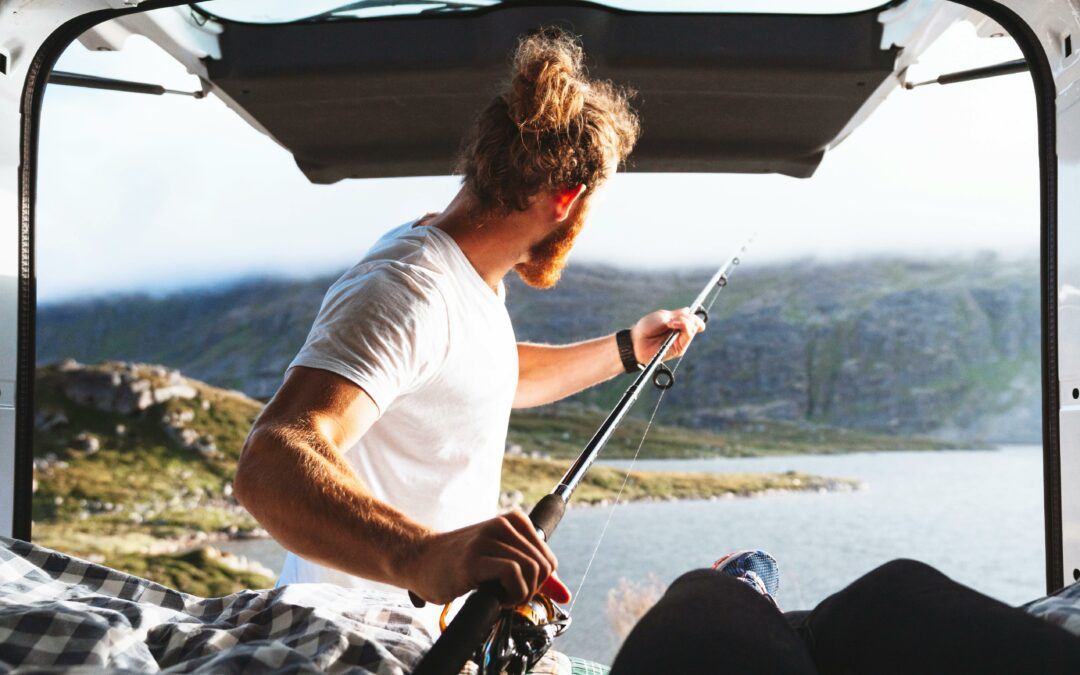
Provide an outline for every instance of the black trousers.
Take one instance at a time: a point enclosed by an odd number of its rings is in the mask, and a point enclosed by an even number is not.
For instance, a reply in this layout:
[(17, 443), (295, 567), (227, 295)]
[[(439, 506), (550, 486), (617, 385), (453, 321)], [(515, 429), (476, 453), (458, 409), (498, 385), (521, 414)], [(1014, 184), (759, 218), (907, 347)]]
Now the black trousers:
[(765, 598), (735, 578), (706, 569), (692, 571), (675, 580), (658, 603), (634, 626), (613, 663), (612, 675), (660, 675), (724, 673), (807, 675), (873, 674), (1080, 674), (1080, 638), (1054, 625), (960, 585), (926, 564), (909, 560), (897, 560), (877, 568), (807, 612), (780, 613)]

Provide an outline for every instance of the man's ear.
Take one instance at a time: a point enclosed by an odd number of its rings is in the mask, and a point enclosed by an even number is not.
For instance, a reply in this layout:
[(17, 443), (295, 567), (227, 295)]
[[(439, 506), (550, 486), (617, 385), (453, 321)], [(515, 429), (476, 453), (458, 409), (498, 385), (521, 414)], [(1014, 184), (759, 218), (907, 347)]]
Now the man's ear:
[(573, 206), (586, 189), (585, 184), (580, 184), (575, 186), (563, 188), (556, 193), (554, 202), (555, 210), (555, 221), (560, 222), (566, 220)]

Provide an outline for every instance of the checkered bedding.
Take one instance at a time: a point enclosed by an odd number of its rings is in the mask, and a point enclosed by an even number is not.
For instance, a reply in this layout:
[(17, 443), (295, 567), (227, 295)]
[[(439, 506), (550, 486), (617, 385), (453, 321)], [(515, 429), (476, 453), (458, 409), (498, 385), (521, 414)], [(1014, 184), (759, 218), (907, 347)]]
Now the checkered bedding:
[(298, 584), (272, 590), (244, 591), (220, 598), (202, 598), (181, 593), (152, 582), (17, 540), (0, 538), (0, 670), (29, 665), (59, 670), (81, 665), (99, 670), (182, 673), (212, 673), (250, 671), (270, 673), (329, 672), (388, 675), (408, 673), (433, 641), (411, 609), (389, 598), (324, 584)]
[[(295, 584), (272, 590), (244, 591), (220, 598), (205, 598), (184, 594), (152, 582), (22, 541), (0, 537), (0, 673), (23, 666), (34, 672), (114, 672), (215, 673), (244, 671), (266, 673), (329, 672), (363, 675), (403, 675), (410, 672), (433, 641), (413, 608), (391, 597), (325, 584)], [(1080, 582), (1024, 606), (1025, 610), (1080, 636), (1080, 586)], [(608, 668), (551, 651), (532, 671), (534, 675), (606, 675)]]
[[(413, 607), (389, 596), (325, 584), (295, 584), (272, 590), (244, 591), (219, 598), (203, 598), (177, 592), (159, 584), (21, 541), (0, 537), (0, 673), (19, 667), (39, 673), (79, 670), (90, 672), (238, 673), (242, 671), (265, 673), (325, 672), (364, 675), (403, 675), (410, 672), (433, 641)], [(538, 675), (604, 674), (608, 669), (552, 652), (532, 671)]]
[(1074, 583), (1061, 589), (1049, 596), (1030, 602), (1023, 607), (1027, 612), (1060, 626), (1074, 635), (1080, 636), (1080, 583)]

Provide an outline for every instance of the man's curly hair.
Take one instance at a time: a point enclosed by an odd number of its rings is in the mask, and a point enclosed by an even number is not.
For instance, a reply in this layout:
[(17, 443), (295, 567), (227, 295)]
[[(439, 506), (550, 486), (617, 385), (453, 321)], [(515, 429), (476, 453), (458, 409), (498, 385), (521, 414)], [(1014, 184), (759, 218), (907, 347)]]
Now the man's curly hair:
[(526, 209), (530, 198), (543, 190), (553, 191), (582, 184), (593, 190), (608, 179), (613, 166), (627, 158), (640, 135), (640, 120), (628, 103), (634, 92), (606, 81), (590, 80), (586, 71), (582, 46), (574, 36), (560, 29), (548, 27), (521, 39), (514, 56), (512, 80), (506, 90), (495, 98), (478, 117), (460, 155), (456, 169), (485, 211), (509, 212)]

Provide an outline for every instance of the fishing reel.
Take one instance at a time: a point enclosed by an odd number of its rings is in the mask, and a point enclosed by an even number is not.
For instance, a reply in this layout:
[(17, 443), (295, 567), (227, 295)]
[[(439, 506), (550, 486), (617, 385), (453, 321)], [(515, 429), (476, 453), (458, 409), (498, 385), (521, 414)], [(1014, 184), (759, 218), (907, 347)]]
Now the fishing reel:
[[(503, 610), (489, 636), (471, 658), (476, 665), (475, 675), (524, 675), (539, 662), (551, 647), (555, 638), (562, 634), (570, 625), (571, 618), (565, 611), (543, 594), (537, 594), (528, 602), (513, 608)], [(440, 620), (440, 626), (445, 628), (446, 608)]]

